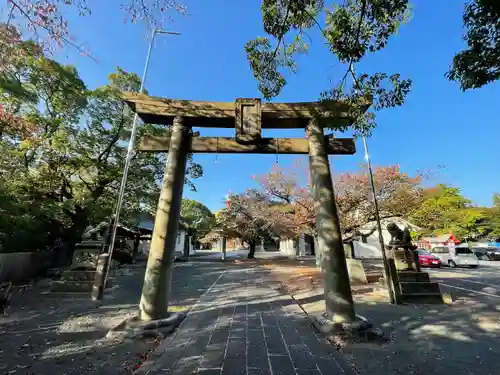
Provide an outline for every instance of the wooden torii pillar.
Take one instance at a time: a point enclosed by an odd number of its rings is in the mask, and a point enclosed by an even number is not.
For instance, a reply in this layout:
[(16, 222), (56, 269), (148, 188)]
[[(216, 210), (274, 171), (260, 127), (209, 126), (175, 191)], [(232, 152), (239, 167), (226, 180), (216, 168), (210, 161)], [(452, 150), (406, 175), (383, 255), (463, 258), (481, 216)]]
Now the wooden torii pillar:
[[(249, 153), (272, 154), (309, 154), (313, 193), (315, 204), (319, 251), (322, 259), (324, 278), (324, 289), (327, 317), (336, 322), (352, 322), (355, 318), (351, 291), (341, 235), (339, 218), (336, 208), (328, 154), (351, 155), (355, 153), (354, 139), (348, 138), (336, 138), (324, 136), (323, 128), (334, 128), (352, 123), (352, 107), (345, 103), (336, 101), (303, 103), (261, 103), (260, 99), (238, 99), (234, 102), (207, 102), (165, 99), (139, 94), (124, 93), (124, 99), (145, 123), (172, 125), (162, 136), (145, 136), (140, 139), (139, 150), (145, 152), (169, 152), (158, 204), (140, 306), (140, 319), (147, 321), (164, 319), (169, 317), (168, 307), (178, 223), (188, 153)], [(261, 128), (289, 129), (301, 128), (306, 130), (307, 138), (261, 138)], [(205, 137), (193, 136), (192, 127), (235, 128), (235, 138), (225, 137)], [(360, 98), (357, 110), (365, 110), (372, 104), (370, 99)]]

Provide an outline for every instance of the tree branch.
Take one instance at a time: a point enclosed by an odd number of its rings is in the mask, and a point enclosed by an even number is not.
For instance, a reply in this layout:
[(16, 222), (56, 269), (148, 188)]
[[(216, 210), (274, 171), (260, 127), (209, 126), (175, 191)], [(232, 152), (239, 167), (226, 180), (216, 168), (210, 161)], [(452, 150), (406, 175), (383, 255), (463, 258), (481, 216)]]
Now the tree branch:
[(97, 63), (99, 61), (91, 55), (80, 46), (79, 46), (60, 33), (59, 33), (52, 29), (44, 25), (38, 21), (32, 19), (28, 13), (14, 0), (9, 0), (13, 7), (17, 8), (22, 15), (28, 20), (28, 22), (41, 28), (48, 32), (49, 35), (56, 40), (60, 40), (66, 44), (71, 46), (78, 50), (82, 55), (89, 57)]
[(284, 31), (286, 24), (287, 23), (290, 11), (290, 6), (291, 0), (287, 5), (285, 16), (283, 20), (283, 21), (280, 32), (281, 32), (280, 36), (279, 36), (277, 44), (275, 50), (274, 50), (272, 59), (274, 60), (275, 59), (280, 46), (286, 33)]

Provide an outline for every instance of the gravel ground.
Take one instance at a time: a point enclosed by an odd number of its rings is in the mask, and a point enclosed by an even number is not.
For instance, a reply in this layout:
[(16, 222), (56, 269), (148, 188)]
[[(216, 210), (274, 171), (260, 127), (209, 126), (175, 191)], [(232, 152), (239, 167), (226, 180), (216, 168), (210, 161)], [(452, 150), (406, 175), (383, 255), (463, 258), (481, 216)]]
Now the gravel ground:
[[(146, 359), (149, 354), (159, 343), (158, 339), (144, 339), (131, 341), (107, 340), (105, 336), (108, 330), (126, 318), (136, 314), (142, 286), (145, 264), (143, 263), (120, 270), (114, 281), (112, 291), (108, 292), (102, 306), (96, 306), (88, 298), (80, 297), (71, 298), (42, 293), (47, 289), (47, 283), (43, 281), (29, 286), (15, 293), (6, 315), (0, 317), (0, 374), (30, 375), (81, 374), (92, 374), (111, 375), (130, 374)], [(175, 311), (187, 310), (197, 302), (199, 298), (224, 269), (222, 265), (210, 263), (193, 262), (178, 264), (174, 270), (171, 309)], [(211, 270), (202, 281), (198, 276), (202, 267), (210, 267)]]

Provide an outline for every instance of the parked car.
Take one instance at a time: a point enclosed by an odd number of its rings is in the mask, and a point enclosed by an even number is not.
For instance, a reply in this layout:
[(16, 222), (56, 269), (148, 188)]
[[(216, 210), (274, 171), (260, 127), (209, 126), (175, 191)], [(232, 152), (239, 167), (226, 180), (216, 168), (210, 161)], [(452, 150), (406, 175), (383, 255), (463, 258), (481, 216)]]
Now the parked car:
[(441, 267), (441, 260), (427, 251), (423, 249), (417, 249), (416, 252), (418, 253), (418, 257), (419, 263), (421, 267)]
[(478, 259), (470, 248), (466, 245), (459, 245), (455, 246), (440, 246), (432, 248), (429, 253), (437, 257), (441, 260), (442, 265), (447, 265), (452, 268), (459, 267), (464, 267), (477, 268), (479, 264)]
[(472, 250), (476, 257), (480, 260), (484, 260), (488, 261), (493, 260), (500, 260), (500, 249), (498, 248), (484, 247), (473, 247)]

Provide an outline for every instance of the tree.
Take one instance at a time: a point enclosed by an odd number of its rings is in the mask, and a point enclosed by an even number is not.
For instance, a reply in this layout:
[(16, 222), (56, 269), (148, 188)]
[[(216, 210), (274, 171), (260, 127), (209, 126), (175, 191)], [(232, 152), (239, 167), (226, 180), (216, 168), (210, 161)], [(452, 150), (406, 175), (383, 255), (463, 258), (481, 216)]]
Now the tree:
[(458, 82), (462, 90), (472, 89), (481, 87), (500, 78), (500, 3), (496, 0), (470, 0), (465, 6), (463, 17), (463, 21), (466, 31), (463, 38), (467, 45), (466, 49), (458, 53), (453, 59), (452, 66), (446, 75), (448, 79)]
[(493, 203), (493, 207), (496, 208), (500, 208), (500, 193), (495, 193), (494, 195), (493, 193), (493, 197), (492, 199)]
[(499, 207), (495, 205), (496, 195), (493, 196), (494, 207), (488, 207), (474, 206), (470, 200), (466, 198), (461, 194), (460, 189), (441, 184), (439, 184), (434, 187), (423, 190), (423, 199), (419, 207), (411, 213), (410, 219), (425, 230), (416, 235), (439, 235), (452, 233), (459, 238), (465, 240), (469, 240), (486, 239), (495, 240), (500, 237), (500, 211)]
[[(0, 154), (0, 183), (2, 193), (8, 202), (1, 206), (8, 218), (2, 222), (4, 249), (23, 248), (19, 239), (28, 238), (34, 242), (23, 249), (39, 249), (52, 246), (58, 241), (70, 246), (80, 239), (83, 231), (90, 221), (100, 221), (113, 211), (127, 149), (128, 134), (132, 123), (133, 115), (121, 99), (121, 91), (138, 91), (140, 81), (137, 75), (128, 73), (118, 68), (116, 73), (109, 75), (109, 84), (92, 91), (88, 90), (74, 67), (62, 65), (43, 56), (35, 44), (28, 42), (19, 42), (19, 47), (29, 52), (21, 58), (11, 60), (9, 67), (10, 77), (19, 89), (29, 95), (13, 95), (11, 91), (0, 87), (0, 95), (4, 107), (20, 119), (22, 126), (15, 126), (8, 122), (1, 123)], [(149, 210), (156, 205), (159, 190), (158, 183), (162, 176), (165, 159), (164, 155), (137, 152), (132, 158), (126, 192), (123, 220), (134, 220), (134, 215), (141, 210)], [(193, 163), (190, 158), (187, 177), (196, 179), (202, 172), (201, 167)], [(140, 134), (157, 134), (162, 131), (161, 127), (145, 124), (140, 127)], [(40, 235), (26, 236), (25, 230), (31, 226), (40, 228)], [(13, 220), (19, 220), (19, 225), (13, 225)]]
[[(71, 11), (81, 16), (90, 16), (92, 9), (85, 0), (6, 0), (8, 8), (5, 24), (13, 26), (20, 30), (25, 30), (24, 39), (33, 39), (46, 53), (53, 50), (54, 46), (70, 46), (85, 54), (89, 53), (85, 47), (77, 43), (72, 36), (66, 15)], [(186, 7), (174, 0), (123, 0), (122, 2), (114, 1), (116, 7), (125, 12), (125, 20), (133, 23), (145, 22), (151, 27), (159, 27), (166, 20), (170, 19), (173, 12), (186, 15)]]
[[(52, 230), (48, 231), (50, 238), (69, 240), (63, 234), (68, 234), (64, 229), (71, 225), (70, 209), (65, 198), (73, 194), (72, 185), (72, 175), (67, 172), (71, 161), (71, 152), (68, 148), (68, 142), (76, 130), (76, 125), (87, 104), (86, 87), (73, 67), (61, 65), (40, 55), (37, 46), (30, 42), (21, 42), (18, 46), (22, 53), (16, 54), (17, 48), (12, 49), (13, 56), (20, 56), (10, 60), (9, 77), (25, 95), (12, 95), (11, 90), (1, 90), (0, 95), (4, 108), (20, 120), (18, 126), (11, 126), (13, 122), (2, 121), (2, 129), (0, 167), (2, 171), (2, 182), (6, 193), (21, 212), (25, 212), (24, 217), (40, 221), (35, 227), (51, 224)], [(20, 228), (6, 227), (1, 230), (8, 238), (24, 238), (15, 235), (23, 232)], [(24, 211), (27, 204), (37, 208), (31, 213)], [(11, 241), (10, 245), (16, 245), (24, 241)], [(41, 240), (42, 248), (48, 244)], [(39, 239), (47, 237), (44, 233)]]
[[(324, 42), (343, 68), (340, 74), (344, 76), (338, 84), (320, 94), (321, 100), (343, 100), (352, 106), (352, 117), (356, 120), (353, 126), (358, 133), (368, 134), (375, 125), (375, 112), (365, 113), (359, 105), (359, 96), (373, 97), (375, 111), (402, 105), (411, 87), (411, 81), (402, 79), (398, 73), (390, 75), (384, 72), (369, 74), (356, 72), (355, 67), (366, 55), (384, 49), (390, 38), (408, 18), (408, 0), (345, 0), (328, 5), (322, 0), (263, 0), (261, 8), (265, 32), (274, 39), (275, 43), (263, 36), (247, 42), (245, 48), (252, 71), (258, 82), (260, 91), (267, 100), (280, 94), (286, 84), (283, 72), (287, 70), (295, 73), (299, 70), (296, 61), (297, 55), (306, 53), (309, 47), (306, 41), (308, 37), (307, 32), (310, 28), (317, 27), (320, 31)], [(346, 131), (347, 125), (336, 125), (335, 130)], [(322, 25), (318, 19), (321, 12), (325, 12), (325, 19)]]
[(206, 206), (199, 202), (194, 200), (183, 198), (181, 206), (181, 215), (188, 230), (190, 236), (192, 236), (194, 242), (203, 237), (210, 231), (215, 224), (215, 216)]
[(448, 228), (445, 228), (444, 231), (451, 232), (456, 236), (465, 240), (471, 240), (483, 237), (491, 233), (492, 229), (490, 226), (491, 223), (487, 215), (487, 210), (481, 207), (469, 207), (471, 208), (461, 209), (454, 213), (450, 213), (444, 216), (451, 215), (451, 223)]
[[(422, 203), (423, 191), (421, 184), (423, 176), (419, 173), (413, 177), (402, 171), (398, 165), (384, 167), (377, 167), (373, 169), (375, 192), (379, 207), (380, 215), (384, 217), (393, 216), (401, 216), (406, 218)], [(337, 199), (343, 230), (347, 232), (357, 228), (369, 221), (375, 219), (375, 214), (369, 177), (369, 172), (366, 166), (362, 166), (361, 170), (356, 173), (342, 173), (335, 180), (335, 186)]]
[[(279, 222), (281, 227), (285, 227), (287, 232), (296, 234), (305, 233), (316, 236), (314, 202), (310, 191), (308, 170), (296, 162), (291, 168), (287, 169), (276, 167), (266, 175), (253, 177), (261, 186), (263, 195), (268, 196), (268, 200), (275, 200), (274, 211), (268, 217), (276, 217), (275, 221)], [(423, 190), (421, 186), (422, 176), (418, 174), (412, 177), (401, 171), (398, 165), (374, 168), (375, 191), (380, 210), (383, 216), (402, 216), (407, 217), (420, 206), (423, 198)], [(335, 193), (343, 232), (348, 232), (374, 219), (375, 215), (373, 205), (371, 187), (367, 170), (364, 165), (360, 172), (352, 173), (342, 173), (334, 178)]]
[(491, 208), (487, 208), (485, 214), (487, 225), (488, 231), (486, 236), (493, 241), (500, 241), (500, 194), (496, 193), (493, 196), (493, 205)]
[(264, 175), (251, 177), (260, 185), (262, 194), (267, 197), (267, 201), (273, 202), (272, 207), (269, 207), (266, 217), (275, 228), (275, 233), (281, 236), (288, 237), (296, 237), (302, 233), (306, 233), (316, 237), (316, 226), (314, 204), (308, 182), (308, 171), (301, 163), (296, 162), (289, 168), (284, 168), (276, 165), (270, 172)]
[(217, 220), (217, 228), (218, 232), (227, 237), (239, 238), (249, 244), (249, 249), (248, 258), (253, 260), (258, 240), (271, 238), (273, 234), (273, 228), (266, 215), (268, 204), (269, 203), (263, 195), (254, 190), (248, 190), (243, 193), (229, 195), (226, 207), (218, 212), (216, 216)]
[(424, 199), (420, 207), (410, 215), (411, 219), (419, 226), (435, 233), (450, 232), (452, 225), (456, 222), (460, 212), (471, 207), (471, 201), (467, 199), (461, 194), (460, 189), (448, 186), (443, 184), (440, 184), (432, 188), (424, 190)]

